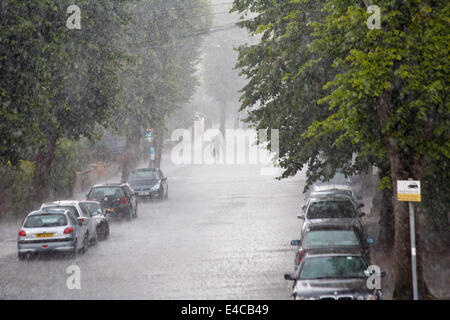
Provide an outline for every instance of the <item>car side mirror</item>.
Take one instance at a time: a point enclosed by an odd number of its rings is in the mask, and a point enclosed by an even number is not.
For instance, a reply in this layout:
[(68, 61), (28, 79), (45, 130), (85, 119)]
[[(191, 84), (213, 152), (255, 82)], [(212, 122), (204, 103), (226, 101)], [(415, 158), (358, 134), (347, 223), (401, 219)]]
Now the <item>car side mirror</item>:
[(358, 208), (361, 208), (365, 206), (364, 203), (358, 203)]
[(305, 217), (304, 213), (301, 213), (297, 215), (297, 218), (300, 219), (304, 220), (305, 218)]
[(165, 177), (160, 180), (165, 181), (167, 180), (167, 177)]
[(293, 274), (284, 274), (284, 279), (287, 280), (292, 281), (296, 280), (295, 275)]
[(386, 275), (386, 271), (380, 271), (380, 277), (385, 277)]
[(80, 226), (82, 226), (85, 222), (85, 218), (83, 217), (78, 217), (77, 219)]
[(300, 240), (291, 240), (290, 244), (293, 246), (299, 246), (300, 242)]

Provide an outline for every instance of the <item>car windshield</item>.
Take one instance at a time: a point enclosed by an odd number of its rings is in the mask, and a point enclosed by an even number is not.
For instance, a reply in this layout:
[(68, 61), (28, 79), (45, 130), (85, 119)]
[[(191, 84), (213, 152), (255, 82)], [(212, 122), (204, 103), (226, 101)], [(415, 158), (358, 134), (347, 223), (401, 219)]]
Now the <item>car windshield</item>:
[(367, 266), (361, 256), (329, 256), (327, 257), (314, 257), (306, 259), (300, 273), (299, 279), (304, 280), (332, 278), (336, 279), (343, 278), (361, 278), (365, 277), (364, 271), (366, 270)]
[(124, 197), (124, 193), (121, 187), (97, 187), (92, 189), (88, 196), (91, 199), (102, 200), (106, 197), (115, 197), (119, 198)]
[(307, 216), (308, 219), (322, 219), (345, 218), (352, 218), (356, 216), (356, 213), (353, 205), (350, 200), (328, 200), (326, 201), (322, 201), (312, 202), (308, 209)]
[(360, 244), (357, 236), (355, 232), (351, 230), (319, 230), (315, 231), (311, 231), (306, 234), (303, 241), (302, 246), (305, 248), (317, 248), (328, 247), (351, 246), (359, 246)]
[(24, 225), (25, 228), (34, 228), (49, 227), (53, 227), (66, 226), (67, 224), (67, 219), (65, 215), (63, 214), (40, 214), (38, 215), (33, 215), (28, 217)]
[(153, 170), (148, 170), (150, 171), (136, 171), (131, 173), (128, 180), (131, 181), (143, 180), (147, 180), (160, 179), (158, 172)]
[(102, 214), (102, 209), (100, 205), (96, 203), (82, 203), (82, 204), (88, 211), (91, 216), (93, 216), (97, 215)]

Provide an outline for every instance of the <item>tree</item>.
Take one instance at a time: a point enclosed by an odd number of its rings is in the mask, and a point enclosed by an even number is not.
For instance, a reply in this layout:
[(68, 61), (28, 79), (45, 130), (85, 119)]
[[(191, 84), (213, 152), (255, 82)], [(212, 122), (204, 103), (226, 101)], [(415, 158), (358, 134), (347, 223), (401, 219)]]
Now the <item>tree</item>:
[(140, 1), (128, 7), (134, 18), (127, 28), (123, 41), (123, 47), (127, 52), (129, 58), (122, 74), (122, 81), (125, 93), (123, 97), (122, 106), (116, 115), (115, 122), (119, 132), (126, 136), (127, 149), (122, 168), (122, 180), (127, 180), (130, 171), (137, 163), (137, 152), (144, 130), (150, 126), (153, 130), (154, 144), (156, 148), (156, 157), (154, 165), (159, 167), (161, 159), (162, 140), (165, 127), (164, 123), (167, 116), (177, 110), (181, 104), (186, 103), (194, 92), (196, 81), (194, 75), (199, 57), (200, 38), (196, 36), (195, 31), (205, 29), (209, 22), (198, 18), (206, 15), (208, 11), (207, 3), (202, 0), (181, 1), (177, 0), (154, 0), (150, 1)]
[(82, 30), (71, 30), (66, 27), (67, 13), (71, 1), (42, 1), (22, 2), (10, 1), (2, 2), (2, 17), (4, 22), (1, 39), (2, 53), (1, 67), (2, 71), (1, 85), (2, 107), (2, 131), (12, 130), (13, 134), (9, 133), (4, 136), (7, 144), (15, 143), (17, 149), (13, 151), (1, 148), (3, 162), (11, 161), (15, 164), (25, 150), (31, 148), (35, 164), (33, 182), (34, 200), (39, 203), (45, 199), (48, 193), (48, 181), (59, 138), (77, 139), (81, 136), (91, 136), (96, 123), (105, 124), (110, 112), (115, 106), (115, 98), (118, 91), (117, 82), (117, 61), (121, 56), (116, 47), (108, 45), (113, 42), (114, 35), (126, 18), (121, 10), (122, 4), (106, 0), (99, 1), (85, 0), (78, 3), (82, 13)]
[[(431, 1), (385, 2), (382, 12), (382, 28), (370, 30), (366, 27), (367, 18), (366, 3), (352, 4), (347, 1), (335, 0), (316, 2), (300, 0), (282, 4), (269, 1), (252, 2), (236, 0), (234, 6), (237, 11), (251, 10), (260, 13), (254, 20), (242, 24), (250, 30), (264, 34), (258, 46), (240, 48), (239, 65), (250, 79), (243, 91), (243, 108), (251, 108), (259, 103), (260, 107), (251, 111), (249, 120), (261, 127), (280, 128), (280, 146), (281, 166), (286, 169), (282, 176), (294, 175), (304, 165), (308, 165), (308, 182), (313, 182), (321, 176), (327, 177), (327, 168), (344, 168), (344, 172), (363, 171), (371, 164), (382, 168), (381, 185), (391, 191), (395, 233), (394, 245), (396, 274), (395, 298), (410, 298), (412, 292), (409, 247), (409, 229), (407, 205), (396, 200), (396, 180), (411, 178), (438, 181), (432, 177), (449, 158), (449, 105), (445, 98), (448, 93), (447, 75), (449, 66), (447, 57), (448, 35), (444, 30), (448, 22), (449, 5)], [(422, 275), (419, 255), (419, 285), (421, 299), (429, 294)], [(351, 154), (357, 154), (356, 161), (351, 161)], [(449, 188), (448, 180), (444, 187)], [(324, 11), (317, 12), (323, 6)]]

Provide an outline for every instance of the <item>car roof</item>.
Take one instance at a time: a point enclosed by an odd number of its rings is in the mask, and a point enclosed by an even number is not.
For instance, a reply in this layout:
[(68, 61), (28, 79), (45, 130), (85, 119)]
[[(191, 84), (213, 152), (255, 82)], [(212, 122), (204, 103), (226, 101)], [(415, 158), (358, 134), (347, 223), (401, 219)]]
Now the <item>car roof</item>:
[(354, 227), (360, 230), (360, 225), (358, 220), (354, 217), (352, 218), (338, 218), (316, 219), (310, 219), (305, 222), (302, 227), (303, 230), (306, 230), (307, 228), (316, 227), (332, 226), (334, 227), (339, 225), (343, 226)]
[(327, 223), (319, 223), (321, 222), (314, 224), (314, 223), (306, 225), (306, 232), (313, 231), (357, 231), (358, 229), (355, 224), (351, 223), (352, 224), (346, 223), (341, 223), (341, 224), (333, 222)]
[(157, 168), (137, 168), (139, 169), (135, 169), (130, 172), (138, 172), (153, 171), (158, 171), (161, 169)]
[(337, 247), (335, 248), (329, 248), (311, 249), (307, 250), (306, 253), (305, 258), (308, 257), (332, 257), (337, 256), (335, 257), (342, 256), (357, 256), (364, 257), (364, 256), (359, 247), (348, 248), (346, 247)]
[(60, 208), (45, 208), (43, 209), (30, 212), (27, 216), (38, 215), (48, 213), (63, 213), (70, 212), (69, 210)]
[(79, 202), (82, 203), (89, 203), (96, 204), (100, 205), (100, 202), (92, 200), (83, 200)]
[(352, 197), (348, 194), (344, 193), (334, 193), (334, 192), (329, 194), (323, 195), (317, 195), (311, 194), (310, 198), (310, 202), (317, 202), (336, 201), (343, 201), (345, 200), (352, 201)]
[(97, 184), (92, 186), (92, 188), (105, 187), (121, 187), (127, 185), (127, 183), (106, 183), (102, 184)]
[(76, 205), (81, 201), (77, 200), (60, 200), (56, 201), (46, 202), (42, 205), (45, 206), (74, 206)]
[(317, 185), (318, 184), (314, 185), (314, 189), (313, 192), (330, 191), (337, 190), (341, 190), (352, 191), (352, 190), (351, 186), (347, 185), (339, 184), (323, 184)]

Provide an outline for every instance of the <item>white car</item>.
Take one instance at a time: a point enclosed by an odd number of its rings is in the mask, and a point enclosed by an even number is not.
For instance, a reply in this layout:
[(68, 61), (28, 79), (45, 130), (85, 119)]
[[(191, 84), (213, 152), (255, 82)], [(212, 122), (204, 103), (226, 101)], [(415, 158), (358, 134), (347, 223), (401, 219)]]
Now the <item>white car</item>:
[(47, 202), (41, 205), (41, 209), (48, 208), (60, 208), (70, 210), (80, 222), (81, 219), (86, 226), (87, 231), (88, 235), (88, 239), (90, 243), (95, 244), (97, 243), (97, 224), (95, 219), (91, 217), (91, 215), (87, 209), (79, 205), (80, 201), (74, 200), (63, 200), (57, 201)]

